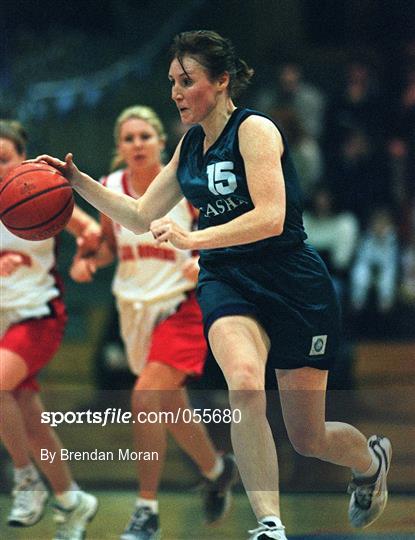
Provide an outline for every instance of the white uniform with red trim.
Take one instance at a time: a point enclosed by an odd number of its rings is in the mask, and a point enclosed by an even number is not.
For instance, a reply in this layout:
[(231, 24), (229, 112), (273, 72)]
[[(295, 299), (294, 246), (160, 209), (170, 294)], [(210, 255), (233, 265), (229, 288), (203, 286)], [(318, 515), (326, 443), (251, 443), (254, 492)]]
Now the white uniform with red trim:
[(15, 253), (21, 255), (24, 261), (23, 265), (19, 267), (9, 276), (1, 276), (0, 295), (0, 336), (4, 334), (10, 325), (29, 318), (37, 318), (50, 314), (48, 302), (60, 294), (53, 271), (56, 265), (55, 250), (55, 242), (53, 238), (40, 241), (28, 241), (20, 238), (8, 231), (4, 225), (0, 223), (0, 255)]
[[(118, 256), (119, 260), (113, 283), (113, 293), (118, 299), (133, 301), (151, 302), (175, 296), (194, 288), (194, 284), (183, 277), (182, 266), (191, 256), (191, 252), (174, 248), (170, 243), (159, 247), (150, 232), (138, 235), (119, 225), (114, 223), (114, 232), (118, 249)], [(127, 174), (122, 169), (111, 174), (102, 180), (103, 184), (111, 190), (129, 195), (136, 198), (133, 190), (128, 181)], [(184, 199), (169, 212), (168, 216), (186, 230), (191, 230), (194, 220), (189, 204)]]
[[(120, 317), (120, 329), (127, 351), (127, 355), (132, 371), (138, 375), (145, 364), (151, 341), (152, 333), (157, 324), (174, 313), (179, 305), (186, 299), (186, 291), (194, 290), (195, 284), (184, 277), (182, 271), (183, 264), (192, 256), (190, 251), (179, 250), (170, 245), (158, 246), (150, 232), (138, 235), (114, 222), (113, 226), (118, 252), (118, 262), (112, 286), (112, 291), (116, 298)], [(111, 190), (137, 198), (124, 170), (119, 170), (102, 179), (101, 183)], [(195, 217), (188, 202), (183, 200), (169, 212), (168, 216), (186, 230), (191, 230)]]

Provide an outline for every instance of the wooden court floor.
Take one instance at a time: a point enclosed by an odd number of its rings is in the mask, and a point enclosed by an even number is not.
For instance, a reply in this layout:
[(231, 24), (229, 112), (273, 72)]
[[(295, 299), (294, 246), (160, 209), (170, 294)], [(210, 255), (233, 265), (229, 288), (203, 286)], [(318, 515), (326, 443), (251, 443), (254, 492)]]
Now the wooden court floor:
[[(289, 540), (415, 540), (415, 496), (392, 494), (384, 514), (374, 525), (362, 532), (355, 532), (347, 525), (347, 512), (348, 496), (340, 494), (288, 494), (282, 496), (282, 510)], [(247, 529), (255, 527), (255, 521), (245, 495), (235, 494), (230, 514), (221, 524), (211, 529), (202, 524), (201, 503), (198, 495), (191, 493), (161, 493), (160, 498), (160, 512), (162, 523), (162, 540), (244, 540), (248, 538)], [(99, 497), (100, 507), (97, 516), (88, 529), (87, 540), (117, 540), (127, 522), (134, 502), (134, 493), (123, 491), (92, 491)], [(24, 529), (13, 529), (6, 526), (5, 521), (11, 500), (5, 495), (0, 495), (1, 522), (0, 529), (0, 539), (5, 540), (47, 540), (53, 538), (54, 526), (52, 520), (52, 513), (49, 509), (42, 521), (33, 527)]]

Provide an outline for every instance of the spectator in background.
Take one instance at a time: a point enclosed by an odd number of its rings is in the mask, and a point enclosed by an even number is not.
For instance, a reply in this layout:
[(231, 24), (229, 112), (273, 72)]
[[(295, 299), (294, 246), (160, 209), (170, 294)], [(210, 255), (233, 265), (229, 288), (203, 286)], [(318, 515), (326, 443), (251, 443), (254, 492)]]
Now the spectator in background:
[(408, 70), (405, 84), (402, 90), (397, 103), (393, 109), (392, 128), (392, 135), (388, 142), (387, 147), (389, 162), (389, 168), (391, 176), (391, 184), (393, 187), (393, 195), (395, 203), (399, 209), (406, 210), (408, 201), (415, 195), (415, 191), (413, 179), (415, 167), (415, 65)]
[(407, 235), (403, 237), (405, 243), (402, 249), (402, 255), (401, 259), (402, 265), (401, 296), (404, 303), (415, 306), (415, 199), (413, 199), (406, 230)]
[(377, 150), (381, 147), (384, 133), (384, 110), (383, 97), (380, 92), (374, 73), (367, 63), (357, 59), (346, 66), (345, 83), (341, 95), (333, 99), (328, 107), (324, 137), (326, 149), (329, 158), (336, 157), (348, 133), (352, 132), (360, 132), (370, 146)]
[(378, 208), (372, 214), (368, 228), (357, 251), (356, 261), (352, 270), (351, 279), (351, 298), (352, 308), (358, 312), (368, 307), (370, 289), (375, 288), (376, 297), (375, 310), (381, 314), (386, 314), (393, 308), (396, 298), (399, 261), (398, 239), (395, 225), (390, 210), (385, 208)]
[(415, 232), (412, 239), (412, 242), (403, 248), (402, 257), (402, 272), (401, 293), (403, 301), (409, 304), (415, 305)]
[(271, 115), (274, 108), (292, 108), (297, 114), (307, 135), (317, 138), (321, 135), (325, 109), (325, 98), (321, 91), (307, 82), (303, 80), (302, 68), (298, 63), (292, 62), (287, 62), (279, 68), (276, 84), (263, 89), (259, 94), (257, 98), (257, 108)]
[(310, 241), (316, 248), (326, 264), (334, 281), (340, 299), (344, 301), (346, 284), (348, 283), (349, 273), (358, 240), (359, 230), (358, 221), (351, 212), (336, 212), (333, 195), (327, 186), (321, 185), (315, 191), (311, 201), (310, 208), (303, 214), (305, 230)]
[(390, 199), (389, 177), (385, 170), (384, 161), (375, 148), (371, 140), (364, 131), (357, 129), (352, 129), (344, 133), (344, 138), (339, 148), (335, 159), (327, 160), (327, 176), (329, 184), (339, 203), (339, 210), (352, 212), (357, 217), (362, 228), (367, 226), (367, 205), (382, 206), (387, 204)]
[(274, 110), (272, 115), (276, 122), (281, 126), (290, 145), (291, 154), (298, 174), (304, 199), (306, 202), (310, 200), (316, 186), (321, 178), (323, 170), (323, 159), (319, 145), (316, 139), (307, 134), (299, 117), (295, 110), (291, 108), (283, 108)]

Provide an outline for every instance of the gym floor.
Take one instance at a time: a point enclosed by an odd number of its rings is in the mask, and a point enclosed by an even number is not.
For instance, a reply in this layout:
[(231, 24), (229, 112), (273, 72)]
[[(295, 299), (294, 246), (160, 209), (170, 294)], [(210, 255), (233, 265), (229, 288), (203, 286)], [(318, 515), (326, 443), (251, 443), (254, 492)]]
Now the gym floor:
[[(386, 510), (376, 523), (363, 531), (354, 531), (347, 525), (347, 514), (348, 496), (341, 494), (326, 494), (287, 494), (282, 496), (282, 511), (289, 540), (415, 540), (415, 496), (391, 494)], [(256, 523), (245, 495), (239, 493), (235, 495), (229, 516), (220, 525), (208, 528), (202, 524), (201, 503), (199, 497), (192, 493), (182, 493), (162, 492), (160, 496), (160, 511), (163, 540), (244, 540), (248, 537), (247, 530), (255, 527)], [(134, 491), (92, 491), (99, 497), (100, 507), (98, 513), (88, 530), (87, 540), (114, 540), (118, 539), (129, 518), (134, 502)], [(5, 523), (12, 499), (3, 493), (0, 497), (1, 518), (0, 538), (4, 540), (45, 540), (53, 538), (54, 526), (52, 519), (52, 512), (49, 508), (41, 522), (31, 528), (21, 529), (8, 528)]]

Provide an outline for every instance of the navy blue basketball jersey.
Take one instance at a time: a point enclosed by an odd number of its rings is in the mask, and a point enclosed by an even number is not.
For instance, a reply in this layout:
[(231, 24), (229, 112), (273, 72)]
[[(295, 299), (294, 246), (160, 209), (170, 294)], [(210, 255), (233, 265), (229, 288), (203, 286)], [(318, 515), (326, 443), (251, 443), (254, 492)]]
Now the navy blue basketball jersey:
[[(185, 136), (182, 143), (177, 176), (184, 196), (200, 211), (199, 220), (199, 229), (226, 223), (254, 208), (248, 187), (243, 159), (239, 151), (238, 130), (241, 123), (250, 115), (258, 115), (273, 120), (261, 113), (248, 109), (235, 109), (219, 137), (204, 155), (203, 146), (205, 135), (202, 127), (198, 125), (191, 128)], [(283, 133), (284, 151), (282, 157), (282, 168), (285, 182), (286, 200), (286, 213), (283, 234), (243, 245), (201, 251), (201, 259), (208, 261), (237, 256), (243, 258), (250, 256), (260, 256), (301, 244), (306, 238), (302, 221), (302, 200), (297, 175)]]

